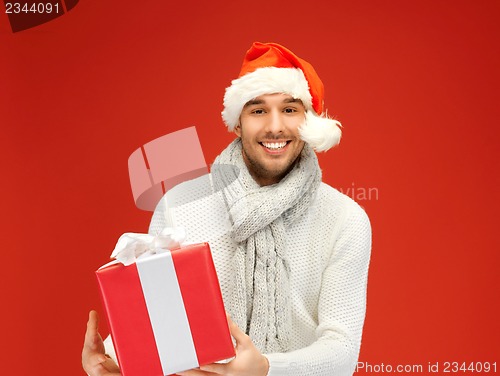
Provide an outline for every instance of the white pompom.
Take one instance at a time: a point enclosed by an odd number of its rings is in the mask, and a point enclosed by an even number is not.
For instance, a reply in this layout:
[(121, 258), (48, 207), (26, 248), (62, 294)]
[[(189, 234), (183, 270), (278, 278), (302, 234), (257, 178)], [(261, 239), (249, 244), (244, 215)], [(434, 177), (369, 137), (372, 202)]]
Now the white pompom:
[(326, 151), (339, 144), (341, 137), (341, 123), (336, 120), (325, 117), (327, 116), (321, 117), (310, 111), (306, 111), (306, 118), (304, 124), (299, 128), (301, 139), (306, 142), (317, 152), (321, 152)]

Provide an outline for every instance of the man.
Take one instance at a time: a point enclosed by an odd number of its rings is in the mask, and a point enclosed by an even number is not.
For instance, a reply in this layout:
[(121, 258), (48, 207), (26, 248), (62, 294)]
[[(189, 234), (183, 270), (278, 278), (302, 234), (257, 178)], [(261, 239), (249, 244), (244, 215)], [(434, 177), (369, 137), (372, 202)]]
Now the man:
[[(184, 183), (176, 187), (161, 200), (153, 216), (149, 233), (156, 234), (167, 226), (185, 226), (190, 241), (209, 241), (211, 246), (226, 308), (230, 316), (230, 330), (236, 342), (236, 357), (227, 364), (213, 364), (179, 374), (188, 376), (219, 375), (352, 375), (357, 362), (365, 313), (367, 275), (371, 244), (371, 231), (367, 215), (354, 201), (321, 182), (321, 171), (314, 151), (326, 151), (340, 141), (340, 124), (323, 114), (323, 85), (312, 66), (279, 44), (254, 43), (246, 55), (240, 75), (226, 90), (222, 117), (229, 130), (238, 136), (215, 160), (209, 176)], [(97, 332), (97, 316), (91, 311), (82, 358), (84, 369), (92, 376), (120, 374), (116, 365), (104, 355), (104, 346)], [(199, 192), (209, 187), (209, 194)]]

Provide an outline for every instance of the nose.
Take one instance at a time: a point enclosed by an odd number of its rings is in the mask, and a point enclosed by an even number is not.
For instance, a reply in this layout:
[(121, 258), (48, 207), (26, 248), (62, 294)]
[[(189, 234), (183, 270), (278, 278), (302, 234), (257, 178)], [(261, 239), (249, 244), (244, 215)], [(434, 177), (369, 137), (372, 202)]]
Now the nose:
[(285, 124), (281, 111), (278, 110), (274, 110), (270, 112), (270, 116), (268, 117), (268, 121), (266, 125), (266, 131), (273, 134), (278, 134), (283, 132), (285, 128)]

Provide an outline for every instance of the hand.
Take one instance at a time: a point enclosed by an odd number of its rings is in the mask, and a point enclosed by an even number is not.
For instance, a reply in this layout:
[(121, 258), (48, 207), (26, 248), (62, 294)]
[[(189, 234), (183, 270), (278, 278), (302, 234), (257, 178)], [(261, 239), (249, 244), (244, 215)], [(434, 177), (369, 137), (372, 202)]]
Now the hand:
[(113, 360), (105, 355), (104, 343), (98, 331), (98, 315), (96, 311), (90, 311), (89, 316), (82, 354), (82, 366), (89, 376), (117, 376), (121, 375), (119, 368)]
[(178, 375), (187, 376), (212, 376), (216, 375), (239, 376), (267, 376), (269, 369), (269, 364), (267, 358), (260, 353), (253, 343), (249, 336), (244, 333), (228, 316), (229, 329), (236, 342), (235, 350), (236, 354), (233, 360), (226, 364), (213, 363), (208, 365), (200, 366), (199, 369), (195, 369), (178, 373)]

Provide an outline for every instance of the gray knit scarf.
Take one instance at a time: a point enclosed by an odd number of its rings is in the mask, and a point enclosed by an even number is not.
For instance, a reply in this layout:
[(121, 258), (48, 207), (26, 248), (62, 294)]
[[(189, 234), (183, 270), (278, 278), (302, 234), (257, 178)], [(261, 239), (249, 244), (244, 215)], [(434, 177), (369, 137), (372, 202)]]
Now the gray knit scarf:
[(230, 299), (226, 307), (233, 320), (249, 335), (258, 349), (264, 353), (283, 352), (288, 351), (291, 331), (291, 310), (289, 278), (290, 269), (287, 256), (286, 232), (290, 225), (304, 213), (311, 204), (321, 181), (321, 171), (314, 151), (306, 144), (298, 161), (290, 172), (277, 184), (262, 187), (257, 184), (248, 171), (243, 159), (240, 139), (238, 138), (229, 145), (216, 159), (211, 170), (215, 189), (221, 192), (227, 206), (232, 226), (232, 235), (238, 246), (233, 257), (233, 267), (234, 283), (230, 288)]

